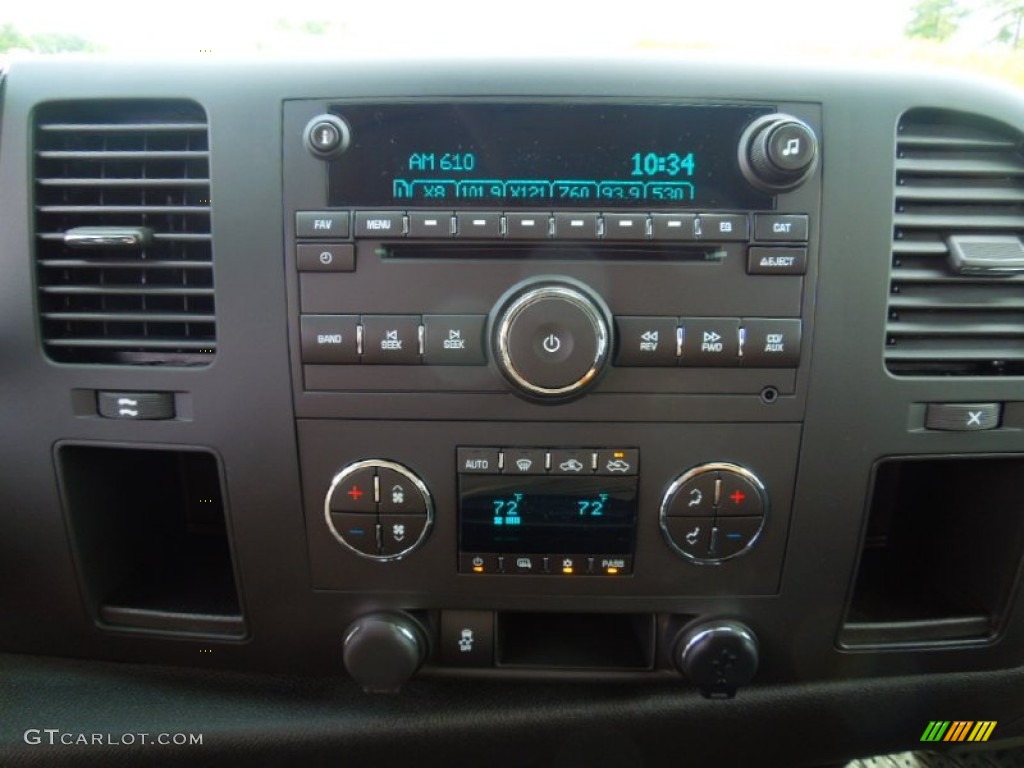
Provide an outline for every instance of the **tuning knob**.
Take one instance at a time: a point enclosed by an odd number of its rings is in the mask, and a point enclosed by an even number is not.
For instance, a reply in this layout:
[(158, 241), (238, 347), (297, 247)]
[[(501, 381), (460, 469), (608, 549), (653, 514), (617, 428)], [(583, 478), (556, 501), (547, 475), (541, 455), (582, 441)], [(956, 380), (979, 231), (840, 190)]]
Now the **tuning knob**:
[(418, 623), (403, 613), (375, 613), (358, 618), (347, 628), (344, 638), (343, 660), (347, 671), (368, 693), (397, 693), (403, 684), (413, 676), (426, 658), (428, 647), (424, 632)]
[(678, 669), (695, 684), (705, 697), (732, 698), (740, 687), (750, 682), (757, 670), (759, 661), (758, 643), (752, 630), (741, 622), (730, 620), (720, 620), (701, 623), (681, 631), (674, 645), (673, 659)]
[(522, 283), (511, 290), (498, 302), (493, 313), (491, 340), (494, 358), (500, 371), (519, 393), (538, 400), (564, 400), (581, 394), (595, 383), (606, 366), (611, 344), (611, 320), (608, 308), (583, 285), (564, 278), (554, 279), (539, 278)]
[(739, 144), (739, 159), (741, 170), (748, 181), (756, 188), (773, 194), (798, 188), (809, 177), (816, 167), (818, 159), (817, 137), (808, 125), (795, 117), (779, 113), (758, 118), (745, 130)]

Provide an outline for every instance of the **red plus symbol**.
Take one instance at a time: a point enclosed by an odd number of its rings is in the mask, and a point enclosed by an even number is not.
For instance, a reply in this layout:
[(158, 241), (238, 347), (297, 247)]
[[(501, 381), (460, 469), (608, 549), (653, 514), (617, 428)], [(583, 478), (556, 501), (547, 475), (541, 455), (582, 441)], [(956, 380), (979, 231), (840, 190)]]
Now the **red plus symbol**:
[(744, 493), (737, 489), (728, 497), (737, 505), (744, 501), (746, 497)]
[(346, 493), (355, 500), (358, 501), (365, 493), (359, 489), (358, 486), (354, 486)]

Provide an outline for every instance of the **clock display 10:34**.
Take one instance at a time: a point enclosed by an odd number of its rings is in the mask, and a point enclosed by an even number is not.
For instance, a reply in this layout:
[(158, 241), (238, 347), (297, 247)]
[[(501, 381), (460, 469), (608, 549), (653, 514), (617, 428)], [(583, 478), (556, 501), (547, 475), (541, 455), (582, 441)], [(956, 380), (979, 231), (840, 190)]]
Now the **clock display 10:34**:
[(692, 152), (682, 155), (674, 152), (662, 155), (654, 152), (641, 153), (637, 152), (631, 156), (632, 167), (631, 176), (652, 176), (664, 174), (670, 177), (683, 176), (693, 177), (695, 169), (695, 158)]

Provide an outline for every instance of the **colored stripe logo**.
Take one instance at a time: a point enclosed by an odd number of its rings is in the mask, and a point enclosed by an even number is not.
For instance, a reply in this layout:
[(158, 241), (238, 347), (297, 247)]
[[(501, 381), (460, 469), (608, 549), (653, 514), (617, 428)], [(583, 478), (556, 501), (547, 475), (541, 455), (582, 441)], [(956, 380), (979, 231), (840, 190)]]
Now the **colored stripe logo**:
[(923, 742), (983, 742), (988, 741), (998, 721), (930, 721), (920, 739)]

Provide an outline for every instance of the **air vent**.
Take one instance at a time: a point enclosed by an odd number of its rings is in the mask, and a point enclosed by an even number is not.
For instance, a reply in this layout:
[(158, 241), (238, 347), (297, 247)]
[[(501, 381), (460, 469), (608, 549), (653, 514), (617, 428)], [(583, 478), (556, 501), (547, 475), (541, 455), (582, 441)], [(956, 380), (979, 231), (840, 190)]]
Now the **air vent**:
[(36, 256), (42, 337), (48, 356), (55, 361), (73, 363), (192, 366), (209, 364), (216, 349), (210, 209), (209, 150), (206, 114), (198, 104), (185, 101), (85, 101), (48, 104), (37, 110), (35, 125)]
[(944, 110), (916, 109), (905, 113), (898, 127), (893, 251), (885, 359), (889, 371), (898, 375), (998, 376), (1024, 374), (1024, 271), (1024, 176), (1021, 133), (1003, 124), (974, 115)]

